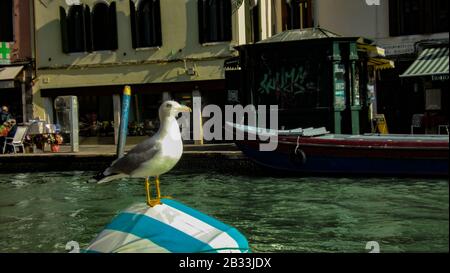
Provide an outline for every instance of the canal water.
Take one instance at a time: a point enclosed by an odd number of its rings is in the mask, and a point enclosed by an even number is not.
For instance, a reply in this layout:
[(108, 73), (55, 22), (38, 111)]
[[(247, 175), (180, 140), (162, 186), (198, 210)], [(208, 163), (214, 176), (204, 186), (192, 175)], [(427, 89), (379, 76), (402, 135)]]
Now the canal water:
[[(162, 193), (172, 195), (175, 199), (237, 228), (247, 237), (253, 252), (369, 252), (365, 248), (368, 241), (377, 241), (381, 252), (449, 252), (449, 184), (447, 179), (341, 178), (310, 177), (306, 178), (277, 178), (223, 175), (219, 173), (170, 173), (161, 178)], [(67, 241), (78, 241), (82, 249), (90, 242), (116, 214), (134, 203), (144, 201), (144, 181), (139, 179), (126, 179), (102, 185), (85, 183), (94, 172), (64, 172), (60, 173), (38, 173), (2, 174), (0, 178), (0, 252), (67, 252), (65, 248)]]

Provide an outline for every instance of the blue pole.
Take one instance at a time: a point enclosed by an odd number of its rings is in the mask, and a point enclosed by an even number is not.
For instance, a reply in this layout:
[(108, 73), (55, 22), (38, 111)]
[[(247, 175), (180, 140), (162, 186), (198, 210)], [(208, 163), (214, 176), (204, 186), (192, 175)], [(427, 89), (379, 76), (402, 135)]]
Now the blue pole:
[(130, 106), (131, 90), (130, 86), (125, 86), (123, 92), (122, 101), (121, 116), (120, 121), (119, 136), (117, 150), (117, 157), (119, 158), (123, 157), (128, 127), (129, 110)]

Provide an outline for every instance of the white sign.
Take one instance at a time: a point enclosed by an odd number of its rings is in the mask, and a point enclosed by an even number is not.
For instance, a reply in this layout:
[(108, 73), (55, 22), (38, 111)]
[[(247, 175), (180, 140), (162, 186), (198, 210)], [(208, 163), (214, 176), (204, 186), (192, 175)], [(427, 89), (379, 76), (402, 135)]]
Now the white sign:
[(382, 46), (385, 50), (385, 56), (389, 56), (407, 54), (413, 54), (415, 51), (414, 43), (399, 43), (401, 44), (382, 45)]
[(380, 0), (365, 0), (366, 4), (370, 6), (376, 5), (374, 6), (380, 6)]
[(448, 74), (446, 75), (432, 75), (432, 80), (435, 81), (442, 81), (449, 80), (449, 76)]

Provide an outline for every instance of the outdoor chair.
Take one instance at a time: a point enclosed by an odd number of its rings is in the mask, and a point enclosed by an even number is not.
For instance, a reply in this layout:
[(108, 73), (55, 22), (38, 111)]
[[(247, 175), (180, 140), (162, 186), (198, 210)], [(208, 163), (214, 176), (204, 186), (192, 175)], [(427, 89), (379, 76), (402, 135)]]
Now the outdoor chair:
[(17, 153), (17, 147), (21, 147), (22, 148), (22, 152), (25, 153), (24, 145), (24, 141), (28, 128), (29, 127), (23, 126), (18, 126), (15, 134), (14, 137), (6, 137), (3, 146), (3, 153), (5, 153), (6, 149), (8, 146), (12, 146), (14, 153)]

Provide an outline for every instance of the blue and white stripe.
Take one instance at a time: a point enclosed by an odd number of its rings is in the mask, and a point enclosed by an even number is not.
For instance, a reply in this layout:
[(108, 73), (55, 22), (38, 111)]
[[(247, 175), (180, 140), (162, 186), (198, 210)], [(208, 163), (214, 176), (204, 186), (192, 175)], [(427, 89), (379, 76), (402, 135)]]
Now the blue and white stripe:
[(140, 252), (163, 253), (215, 253), (219, 252), (234, 253), (249, 252), (249, 246), (245, 237), (234, 228), (200, 212), (173, 200), (163, 199), (163, 204), (150, 208), (144, 203), (134, 205), (118, 215), (97, 237), (87, 248), (87, 252)]

